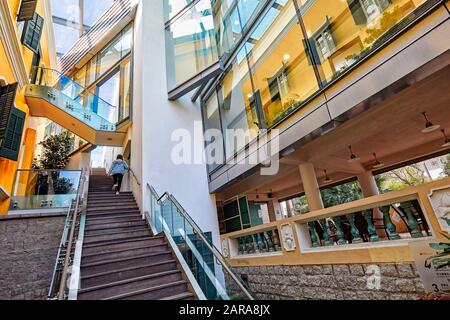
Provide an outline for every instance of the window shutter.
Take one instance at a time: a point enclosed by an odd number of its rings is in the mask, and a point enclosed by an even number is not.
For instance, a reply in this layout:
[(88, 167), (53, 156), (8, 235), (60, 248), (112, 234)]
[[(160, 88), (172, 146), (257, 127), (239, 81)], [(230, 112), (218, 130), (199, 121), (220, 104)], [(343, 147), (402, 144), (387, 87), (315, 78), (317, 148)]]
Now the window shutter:
[(35, 53), (38, 54), (39, 47), (43, 26), (44, 21), (42, 17), (36, 13), (34, 13), (33, 19), (26, 21), (23, 32), (22, 37), (22, 43)]
[(6, 131), (5, 136), (3, 143), (0, 148), (0, 157), (6, 158), (15, 161), (19, 160), (18, 159), (22, 138), (25, 121), (26, 115), (27, 114), (13, 107), (10, 114)]
[(367, 24), (367, 18), (365, 14), (362, 6), (360, 2), (360, 0), (347, 0), (349, 8), (351, 12), (356, 25), (360, 25)]
[(36, 10), (37, 4), (37, 0), (22, 0), (17, 18), (17, 21), (26, 21), (31, 20), (34, 18), (34, 14)]
[(0, 147), (3, 143), (8, 124), (9, 117), (14, 104), (15, 98), (16, 93), (18, 85), (17, 83), (13, 84), (7, 85), (0, 87)]

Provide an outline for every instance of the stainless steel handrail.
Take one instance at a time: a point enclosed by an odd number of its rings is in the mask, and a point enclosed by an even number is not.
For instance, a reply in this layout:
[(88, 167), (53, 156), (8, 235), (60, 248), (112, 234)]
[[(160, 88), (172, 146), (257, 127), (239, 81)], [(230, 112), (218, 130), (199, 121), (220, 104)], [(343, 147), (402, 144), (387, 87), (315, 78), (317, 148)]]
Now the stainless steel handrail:
[(154, 188), (151, 185), (147, 184), (149, 190), (157, 200), (159, 204), (163, 198), (166, 197), (174, 204), (178, 211), (192, 227), (194, 231), (200, 238), (229, 275), (246, 296), (250, 300), (254, 300), (253, 296), (250, 293), (231, 269), (228, 265), (221, 253), (210, 242), (204, 235), (202, 231), (195, 222), (186, 211), (179, 203), (174, 196), (167, 192), (165, 192), (160, 198)]
[(80, 207), (80, 203), (84, 193), (85, 184), (84, 181), (85, 180), (84, 169), (82, 172), (82, 176), (80, 180), (81, 186), (80, 184), (79, 191), (77, 197), (73, 215), (71, 227), (67, 246), (65, 258), (62, 272), (60, 284), (57, 298), (60, 300), (64, 300), (65, 296), (67, 276), (69, 267), (70, 259), (73, 243), (75, 236), (75, 231)]

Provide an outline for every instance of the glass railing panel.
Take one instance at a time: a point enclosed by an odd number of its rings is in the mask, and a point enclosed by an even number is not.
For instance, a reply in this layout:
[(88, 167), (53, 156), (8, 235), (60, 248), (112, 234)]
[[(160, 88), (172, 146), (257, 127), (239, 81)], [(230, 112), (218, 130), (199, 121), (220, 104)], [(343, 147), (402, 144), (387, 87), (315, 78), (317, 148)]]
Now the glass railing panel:
[(313, 1), (297, 0), (301, 8), (303, 19), (308, 36), (308, 40), (316, 62), (319, 63), (321, 76), (324, 83), (330, 82), (356, 63), (389, 40), (401, 29), (414, 20), (425, 0), (412, 1), (408, 0), (353, 0), (339, 1), (319, 0)]
[(18, 170), (13, 188), (10, 207), (10, 211), (18, 210), (64, 208), (68, 208), (76, 198), (80, 183), (81, 175), (81, 171), (59, 170)]

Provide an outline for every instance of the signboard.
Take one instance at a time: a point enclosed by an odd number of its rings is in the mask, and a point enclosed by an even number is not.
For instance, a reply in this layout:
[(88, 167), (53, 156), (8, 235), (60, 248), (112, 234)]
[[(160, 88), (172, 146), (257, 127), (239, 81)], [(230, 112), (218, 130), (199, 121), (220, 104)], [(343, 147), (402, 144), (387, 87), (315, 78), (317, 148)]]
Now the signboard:
[(410, 243), (410, 247), (412, 255), (426, 291), (430, 293), (440, 294), (445, 293), (450, 294), (450, 252), (448, 251), (450, 247), (450, 243), (438, 243), (428, 240), (421, 241), (414, 241)]

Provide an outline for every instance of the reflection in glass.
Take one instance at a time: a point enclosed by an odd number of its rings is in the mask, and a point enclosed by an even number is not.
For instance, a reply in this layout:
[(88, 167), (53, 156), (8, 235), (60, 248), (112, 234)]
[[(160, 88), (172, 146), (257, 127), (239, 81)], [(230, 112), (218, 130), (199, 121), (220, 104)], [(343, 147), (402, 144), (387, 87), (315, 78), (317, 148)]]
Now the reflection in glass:
[[(218, 96), (221, 110), (222, 126), (225, 142), (226, 158), (233, 156), (236, 151), (242, 148), (258, 136), (260, 127), (256, 107), (256, 100), (253, 93), (248, 67), (247, 60), (243, 59), (239, 62), (237, 58), (233, 63), (233, 67), (227, 74), (219, 86)], [(241, 50), (245, 52), (243, 47)]]
[(173, 22), (166, 30), (166, 58), (168, 82), (168, 87), (169, 91), (186, 81), (217, 61), (218, 57), (216, 45), (214, 25), (212, 16), (210, 0), (201, 0), (180, 17)]
[(223, 139), (218, 138), (222, 136), (222, 130), (221, 126), (219, 106), (217, 94), (214, 92), (205, 104), (203, 110), (204, 125), (206, 142), (208, 169), (211, 172), (216, 168), (224, 163), (224, 150)]
[(118, 71), (104, 82), (98, 86), (98, 97), (113, 106), (116, 106), (116, 108), (102, 108), (102, 105), (100, 103), (97, 113), (102, 117), (112, 123), (116, 123), (118, 121), (118, 117), (117, 106), (119, 106), (120, 92), (120, 74)]
[(251, 49), (249, 53), (249, 57), (255, 89), (260, 95), (262, 106), (267, 124), (271, 126), (286, 117), (288, 113), (296, 109), (319, 88), (313, 67), (308, 59), (302, 39), (302, 32), (297, 19), (295, 8), (292, 2), (288, 2), (284, 7), (271, 8), (250, 34)]
[(309, 39), (310, 46), (316, 63), (320, 68), (320, 72), (323, 82), (326, 83), (334, 79), (355, 63), (359, 61), (394, 35), (397, 31), (414, 18), (414, 11), (426, 1), (424, 0), (413, 1), (407, 0), (356, 0), (336, 1), (318, 0), (311, 4), (310, 1), (297, 0), (300, 6), (304, 5), (303, 10), (303, 19)]

